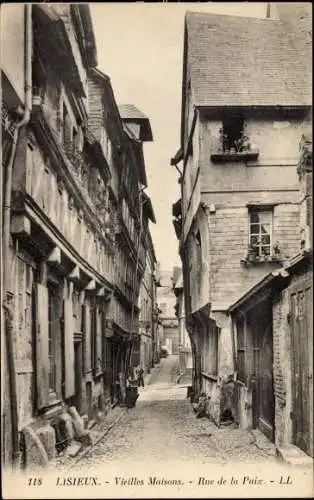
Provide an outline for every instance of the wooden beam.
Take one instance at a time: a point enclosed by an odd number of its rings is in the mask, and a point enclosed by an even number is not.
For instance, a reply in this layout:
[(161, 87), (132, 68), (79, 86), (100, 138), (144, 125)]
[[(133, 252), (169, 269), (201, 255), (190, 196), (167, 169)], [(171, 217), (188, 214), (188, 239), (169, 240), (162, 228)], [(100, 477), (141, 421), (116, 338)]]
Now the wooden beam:
[(73, 270), (69, 273), (68, 277), (69, 281), (73, 281), (81, 279), (80, 278), (80, 270), (79, 266), (75, 266)]
[(85, 287), (85, 290), (92, 291), (90, 290), (95, 290), (96, 288), (96, 284), (95, 280), (92, 279)]
[(23, 234), (30, 235), (31, 233), (31, 225), (30, 221), (27, 216), (23, 215), (13, 215), (11, 221), (11, 233), (14, 234)]
[(80, 305), (84, 305), (85, 297), (85, 290), (81, 290), (80, 293), (79, 297), (79, 301)]
[(50, 263), (59, 264), (61, 263), (61, 251), (59, 247), (57, 246), (55, 246), (48, 256), (46, 260)]

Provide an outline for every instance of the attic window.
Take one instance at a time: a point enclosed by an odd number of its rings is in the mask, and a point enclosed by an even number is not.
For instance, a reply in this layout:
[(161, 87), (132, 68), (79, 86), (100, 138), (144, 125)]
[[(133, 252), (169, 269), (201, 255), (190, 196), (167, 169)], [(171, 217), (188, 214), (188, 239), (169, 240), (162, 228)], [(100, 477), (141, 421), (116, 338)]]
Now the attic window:
[(244, 118), (240, 115), (227, 116), (223, 121), (223, 127), (222, 131), (223, 137), (223, 152), (239, 152), (242, 147), (242, 138), (244, 134)]
[(233, 113), (226, 115), (223, 119), (223, 126), (219, 130), (219, 134), (217, 140), (217, 144), (216, 148), (211, 155), (211, 162), (218, 163), (245, 161), (256, 161), (259, 155), (259, 150), (257, 146), (252, 143), (246, 132), (246, 125), (243, 116), (240, 114)]

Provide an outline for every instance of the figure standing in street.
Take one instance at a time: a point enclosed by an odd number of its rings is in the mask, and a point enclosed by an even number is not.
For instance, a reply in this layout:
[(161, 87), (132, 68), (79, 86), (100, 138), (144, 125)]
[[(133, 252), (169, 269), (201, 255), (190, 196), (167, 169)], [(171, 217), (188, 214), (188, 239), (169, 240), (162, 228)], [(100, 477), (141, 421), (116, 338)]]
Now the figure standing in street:
[(119, 382), (120, 396), (120, 406), (125, 406), (126, 396), (126, 382), (124, 374), (121, 371), (118, 375)]
[(139, 387), (143, 387), (144, 389), (144, 371), (142, 367), (140, 366), (137, 372), (137, 382)]

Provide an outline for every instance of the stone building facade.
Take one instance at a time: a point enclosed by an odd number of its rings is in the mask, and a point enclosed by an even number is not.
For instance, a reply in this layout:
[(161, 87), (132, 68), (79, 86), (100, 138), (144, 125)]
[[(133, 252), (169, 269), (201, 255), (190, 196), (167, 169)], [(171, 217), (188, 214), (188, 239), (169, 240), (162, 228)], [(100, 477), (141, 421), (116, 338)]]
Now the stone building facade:
[[(146, 244), (147, 250), (145, 271), (140, 290), (139, 299), (140, 314), (139, 321), (139, 337), (132, 364), (135, 367), (139, 365), (143, 368), (145, 374), (149, 373), (156, 360), (156, 333), (157, 319), (154, 315), (156, 300), (156, 284), (155, 280), (156, 262), (156, 258), (149, 230), (146, 233)], [(150, 200), (147, 199), (148, 204), (145, 208), (145, 212), (150, 215), (153, 220), (155, 220), (150, 204)]]
[[(195, 399), (202, 391), (208, 396), (208, 414), (218, 424), (231, 413), (236, 351), (228, 309), (235, 301), (273, 270), (280, 267), (299, 252), (299, 234), (295, 231), (300, 219), (300, 206), (297, 170), (299, 141), (309, 122), (308, 114), (311, 106), (309, 69), (299, 45), (294, 45), (284, 22), (279, 19), (258, 19), (187, 12), (185, 23), (182, 92), (181, 147), (171, 162), (181, 171), (181, 207), (176, 205), (174, 213), (176, 230), (179, 235), (186, 306), (186, 324), (190, 335), (193, 355), (193, 393)], [(296, 61), (291, 72), (291, 58)], [(264, 92), (271, 87), (273, 92)], [(183, 167), (177, 167), (183, 160)]]
[[(5, 300), (2, 305), (4, 314), (4, 362), (9, 376), (4, 376), (5, 388), (2, 424), (5, 437), (3, 449), (6, 465), (13, 460), (17, 466), (44, 465), (75, 438), (86, 444), (89, 438), (81, 417), (88, 419), (102, 418), (119, 399), (118, 375), (127, 371), (133, 342), (138, 332), (138, 295), (146, 263), (146, 248), (144, 243), (148, 226), (142, 222), (143, 205), (142, 190), (147, 184), (142, 146), (143, 140), (153, 140), (149, 120), (141, 115), (134, 118), (141, 135), (131, 132), (116, 104), (109, 78), (97, 69), (97, 55), (89, 7), (85, 5), (38, 5), (13, 6), (16, 16), (10, 13), (8, 22), (14, 22), (14, 30), (18, 35), (4, 62), (1, 79), (4, 83), (3, 142), (6, 152), (4, 159), (5, 210), (3, 214), (3, 254), (5, 258), (4, 283)], [(12, 66), (12, 50), (18, 63)], [(5, 33), (10, 37), (12, 30), (6, 27)], [(142, 239), (137, 235), (141, 227)]]
[(181, 268), (174, 268), (173, 290), (176, 297), (176, 302), (175, 307), (176, 315), (178, 319), (179, 339), (179, 364), (180, 374), (182, 377), (191, 375), (192, 371), (192, 355), (190, 338), (188, 332), (186, 328), (185, 313), (184, 288), (183, 283), (183, 276)]
[(158, 277), (157, 299), (159, 311), (159, 336), (160, 346), (165, 346), (169, 354), (179, 354), (179, 325), (178, 318), (176, 315), (176, 297), (173, 288), (173, 270), (169, 271), (160, 269)]
[[(282, 268), (269, 274), (251, 290), (237, 301), (229, 310), (233, 320), (235, 340), (237, 346), (236, 361), (237, 378), (235, 396), (235, 413), (238, 423), (245, 428), (261, 428), (276, 444), (279, 456), (287, 460), (297, 460), (306, 461), (304, 455), (313, 456), (313, 316), (312, 225), (312, 150), (310, 137), (306, 135), (301, 139), (298, 169), (300, 185), (300, 212), (306, 216), (300, 218), (300, 244), (299, 253), (295, 256)], [(264, 340), (268, 336), (270, 340), (266, 346)], [(260, 371), (262, 376), (257, 376)]]

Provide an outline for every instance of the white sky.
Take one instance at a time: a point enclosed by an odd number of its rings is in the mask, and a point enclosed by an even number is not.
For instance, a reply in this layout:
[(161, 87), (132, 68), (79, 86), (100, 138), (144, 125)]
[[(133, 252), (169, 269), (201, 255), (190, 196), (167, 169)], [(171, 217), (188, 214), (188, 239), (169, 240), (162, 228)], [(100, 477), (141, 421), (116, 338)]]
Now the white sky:
[(144, 144), (144, 150), (148, 183), (147, 193), (151, 196), (157, 223), (150, 226), (157, 258), (161, 264), (161, 269), (171, 269), (175, 265), (181, 265), (178, 249), (178, 244), (172, 223), (172, 205), (180, 196), (180, 187), (178, 183), (178, 174), (175, 168), (170, 166), (170, 159), (180, 147), (181, 83), (182, 75), (183, 34), (184, 18), (186, 10), (255, 17), (265, 17), (266, 3), (244, 2), (231, 3), (225, 2), (209, 2), (149, 3), (100, 3), (90, 4), (98, 54), (98, 68), (110, 76), (117, 104), (133, 103), (150, 118), (154, 138), (154, 142)]

